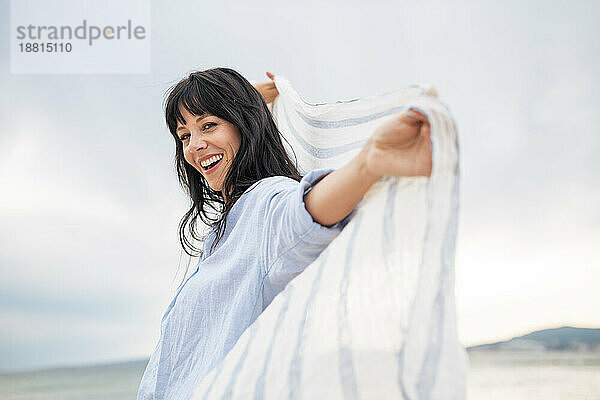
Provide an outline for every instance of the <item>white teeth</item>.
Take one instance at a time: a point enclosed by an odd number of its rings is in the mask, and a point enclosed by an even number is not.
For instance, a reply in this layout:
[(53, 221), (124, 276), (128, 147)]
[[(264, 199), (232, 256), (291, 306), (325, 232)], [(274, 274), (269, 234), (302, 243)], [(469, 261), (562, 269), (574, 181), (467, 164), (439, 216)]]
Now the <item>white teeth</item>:
[(216, 155), (202, 162), (201, 161), (201, 166), (204, 167), (205, 167), (213, 163), (218, 160), (219, 160), (224, 156), (221, 154), (217, 155)]

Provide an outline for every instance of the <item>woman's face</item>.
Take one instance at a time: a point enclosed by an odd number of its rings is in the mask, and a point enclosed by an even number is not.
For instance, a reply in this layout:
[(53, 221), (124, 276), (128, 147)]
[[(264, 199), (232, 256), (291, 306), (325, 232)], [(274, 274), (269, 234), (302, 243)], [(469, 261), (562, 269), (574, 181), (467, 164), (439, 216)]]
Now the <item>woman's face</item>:
[(185, 126), (179, 123), (176, 132), (183, 145), (183, 151), (186, 161), (203, 175), (212, 189), (216, 191), (222, 191), (223, 182), (235, 156), (239, 150), (241, 138), (238, 128), (227, 121), (209, 114), (201, 116), (191, 114), (184, 107), (180, 107), (180, 111), (185, 120)]

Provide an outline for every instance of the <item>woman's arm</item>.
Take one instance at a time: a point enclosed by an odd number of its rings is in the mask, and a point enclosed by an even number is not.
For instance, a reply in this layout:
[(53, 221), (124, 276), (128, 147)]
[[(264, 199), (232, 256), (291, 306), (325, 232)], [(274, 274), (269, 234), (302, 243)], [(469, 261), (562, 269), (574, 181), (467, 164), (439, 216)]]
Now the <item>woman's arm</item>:
[(312, 188), (304, 197), (305, 207), (315, 222), (328, 227), (340, 221), (350, 213), (357, 205), (364, 195), (373, 184), (378, 181), (381, 177), (372, 173), (366, 169), (366, 158), (367, 146), (365, 145), (359, 154), (352, 159), (349, 163), (338, 169), (328, 174), (316, 184)]
[(304, 197), (305, 206), (314, 221), (326, 226), (330, 226), (338, 222), (348, 215), (357, 205), (371, 186), (384, 176), (430, 176), (432, 164), (430, 133), (429, 123), (426, 117), (417, 111), (413, 110), (394, 118), (376, 130), (358, 154), (347, 164), (329, 174), (316, 184), (312, 188)]

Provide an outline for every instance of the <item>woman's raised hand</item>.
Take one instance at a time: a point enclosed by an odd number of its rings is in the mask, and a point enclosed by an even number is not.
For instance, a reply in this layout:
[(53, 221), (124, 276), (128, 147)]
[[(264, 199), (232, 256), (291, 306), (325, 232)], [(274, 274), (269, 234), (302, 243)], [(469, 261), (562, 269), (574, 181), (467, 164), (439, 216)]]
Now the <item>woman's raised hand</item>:
[(430, 177), (432, 168), (432, 155), (430, 133), (430, 125), (426, 116), (414, 109), (410, 109), (377, 128), (366, 144), (366, 169), (375, 176), (423, 176)]
[(257, 83), (253, 85), (262, 96), (267, 104), (273, 102), (276, 97), (277, 97), (279, 93), (274, 83), (274, 75), (270, 72), (265, 72), (270, 81)]

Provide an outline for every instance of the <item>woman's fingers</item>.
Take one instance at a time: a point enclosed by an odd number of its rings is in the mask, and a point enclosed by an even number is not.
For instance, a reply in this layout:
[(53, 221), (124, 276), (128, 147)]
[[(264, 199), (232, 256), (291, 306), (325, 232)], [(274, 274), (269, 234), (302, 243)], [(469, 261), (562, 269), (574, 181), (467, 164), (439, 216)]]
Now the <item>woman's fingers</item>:
[(403, 115), (417, 121), (417, 123), (420, 123), (419, 134), (426, 138), (430, 138), (430, 125), (428, 119), (424, 114), (417, 110), (413, 108), (409, 108)]
[(417, 110), (413, 108), (409, 108), (409, 109), (405, 114), (410, 117), (418, 120), (423, 122), (427, 122), (428, 121), (426, 116), (424, 114)]
[(270, 72), (266, 72), (266, 73), (270, 80), (265, 82), (261, 82), (253, 85), (258, 91), (262, 96), (267, 104), (273, 102), (276, 97), (277, 97), (279, 93), (277, 88), (274, 82), (274, 75)]
[(414, 109), (409, 109), (406, 114), (410, 117), (417, 120), (422, 123), (420, 129), (420, 135), (426, 138), (430, 138), (430, 125), (428, 120), (426, 116), (420, 112)]
[(437, 98), (439, 97), (438, 94), (437, 90), (434, 86), (430, 86), (426, 91), (425, 93), (426, 95), (432, 97)]
[(421, 134), (424, 138), (429, 139), (431, 135), (430, 126), (430, 124), (426, 123), (421, 127)]
[(399, 115), (399, 120), (405, 123), (413, 126), (420, 125), (429, 124), (428, 120), (426, 116), (420, 112), (412, 108), (411, 108)]

